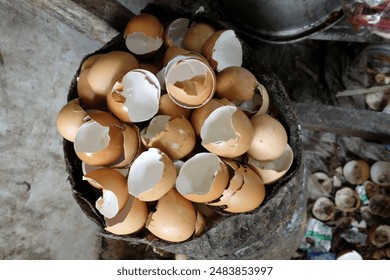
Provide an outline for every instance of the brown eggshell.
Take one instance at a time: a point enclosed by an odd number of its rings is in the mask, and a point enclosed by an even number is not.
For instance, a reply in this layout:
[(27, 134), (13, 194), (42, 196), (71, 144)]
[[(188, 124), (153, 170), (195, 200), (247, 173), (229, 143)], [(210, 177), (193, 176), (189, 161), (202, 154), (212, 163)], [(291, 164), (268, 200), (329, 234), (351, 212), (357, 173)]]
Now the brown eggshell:
[(206, 221), (204, 216), (203, 215), (200, 211), (196, 210), (196, 220), (194, 236), (199, 236), (204, 233), (206, 225)]
[(87, 114), (84, 110), (80, 105), (80, 100), (77, 98), (72, 100), (62, 107), (57, 115), (56, 124), (57, 129), (61, 136), (69, 141), (74, 142), (77, 131), (84, 122), (84, 120), (87, 116)]
[(123, 151), (123, 138), (122, 131), (120, 127), (120, 122), (114, 117), (107, 112), (99, 111), (94, 111), (89, 114), (91, 120), (83, 124), (78, 130), (75, 138), (74, 145), (76, 155), (83, 161), (91, 165), (106, 165), (111, 163), (120, 157)]
[(104, 54), (95, 54), (90, 56), (86, 59), (85, 59), (80, 68), (80, 69), (81, 74), (84, 70), (91, 68), (91, 67), (97, 59), (101, 57)]
[(123, 133), (123, 151), (122, 156), (119, 157), (114, 163), (110, 164), (110, 168), (124, 168), (129, 166), (138, 155), (140, 153), (143, 151), (141, 147), (142, 145), (140, 138), (139, 131), (139, 127), (129, 124), (131, 125), (125, 125), (122, 127)]
[(139, 65), (140, 69), (143, 69), (148, 71), (154, 74), (155, 76), (160, 71), (159, 67), (158, 67), (155, 65), (150, 63), (140, 62)]
[[(216, 84), (216, 79), (215, 74), (208, 64), (197, 57), (193, 56), (193, 57), (178, 56), (168, 64), (165, 71), (165, 85), (168, 93), (172, 100), (180, 106), (190, 109), (200, 107), (209, 101), (214, 95)], [(180, 58), (179, 60), (175, 59)]]
[[(108, 168), (102, 168), (90, 172), (84, 175), (83, 179), (88, 181), (93, 183), (91, 184), (96, 187), (96, 186), (103, 191), (103, 196), (98, 199), (96, 203), (99, 211), (101, 211), (100, 207), (104, 207), (102, 206), (106, 203), (106, 207), (111, 207), (110, 202), (105, 200), (105, 191), (110, 191), (115, 195), (117, 202), (116, 209), (110, 210), (110, 216), (106, 216), (106, 213), (102, 213), (105, 217), (110, 218), (114, 217), (118, 213), (123, 209), (128, 200), (129, 196), (127, 190), (127, 186), (126, 179), (123, 175), (116, 171), (112, 169)], [(113, 215), (112, 211), (116, 212)]]
[(88, 107), (94, 109), (98, 109), (106, 106), (106, 95), (104, 94), (96, 94), (92, 89), (88, 81), (89, 68), (84, 70), (84, 71), (80, 73), (79, 78), (77, 82), (77, 90), (80, 101)]
[(274, 160), (280, 157), (284, 151), (287, 144), (288, 137), (285, 129), (281, 123), (276, 119), (266, 114), (256, 115), (250, 119), (254, 130), (254, 134), (252, 142), (250, 147), (248, 151), (247, 150), (248, 155), (257, 160), (262, 161), (267, 161)]
[(173, 46), (181, 47), (184, 35), (188, 29), (190, 25), (190, 20), (187, 18), (178, 18), (172, 21), (173, 22), (168, 23), (164, 30), (165, 30), (164, 37), (164, 43), (167, 48)]
[(181, 242), (186, 240), (192, 236), (195, 230), (196, 221), (197, 219), (196, 212), (192, 203), (179, 194), (175, 189), (172, 189), (158, 201), (155, 212), (151, 212), (146, 223), (146, 228), (156, 236), (164, 240), (172, 242)]
[(202, 48), (204, 44), (209, 37), (216, 32), (216, 30), (212, 25), (205, 23), (196, 23), (191, 26), (186, 32), (183, 38), (183, 48), (187, 50), (193, 51), (198, 53), (202, 53)]
[(241, 155), (248, 151), (252, 143), (254, 131), (250, 120), (241, 110), (234, 106), (230, 105), (226, 105), (218, 108), (209, 115), (204, 122), (200, 132), (200, 136), (202, 140), (202, 146), (211, 152), (219, 156), (224, 157), (233, 158)]
[(87, 78), (90, 86), (94, 93), (98, 95), (102, 95), (106, 96), (107, 94), (112, 88), (116, 81), (123, 77), (124, 74), (134, 69), (139, 68), (139, 64), (137, 60), (134, 56), (127, 52), (121, 51), (113, 51), (103, 55), (96, 60), (89, 70)]
[(177, 46), (170, 46), (172, 47), (168, 47), (164, 53), (162, 62), (163, 64), (163, 66), (167, 66), (167, 65), (173, 58), (177, 56), (188, 52), (188, 51), (184, 49)]
[(190, 153), (194, 149), (196, 142), (196, 138), (194, 130), (190, 122), (184, 117), (175, 118), (165, 115), (158, 115), (152, 119), (147, 128), (143, 129), (141, 132), (141, 139), (145, 147), (150, 148), (158, 148), (166, 154), (173, 160), (181, 159)]
[(133, 69), (125, 74), (122, 78), (115, 83), (111, 91), (107, 95), (107, 105), (110, 111), (117, 117), (124, 122), (133, 122), (135, 123), (150, 120), (158, 111), (161, 92), (160, 84), (156, 76), (152, 72), (142, 69)]
[(105, 218), (106, 225), (105, 230), (109, 232), (113, 233), (117, 235), (123, 235), (135, 233), (139, 231), (144, 228), (148, 215), (148, 211), (146, 203), (141, 201), (133, 196), (129, 196), (129, 198), (125, 206), (114, 218), (110, 219)]
[(189, 119), (191, 114), (191, 110), (189, 109), (184, 108), (178, 105), (174, 102), (172, 100), (167, 94), (165, 94), (161, 96), (158, 114), (161, 115), (168, 115), (174, 117), (172, 118), (182, 117), (182, 116), (188, 119)]
[(267, 185), (274, 183), (285, 175), (291, 166), (294, 158), (293, 151), (289, 145), (287, 144), (284, 151), (280, 157), (274, 160), (270, 161), (258, 161), (248, 156), (247, 163), (261, 178), (264, 184)]
[(242, 66), (242, 56), (243, 56), (241, 43), (236, 36), (234, 30), (221, 30), (214, 33), (205, 41), (203, 45), (201, 54), (206, 58), (212, 68), (219, 72), (223, 70), (224, 68), (232, 66)]
[(155, 201), (159, 199), (175, 186), (174, 185), (176, 178), (176, 170), (172, 161), (167, 155), (158, 149), (154, 148), (150, 148), (150, 149), (142, 153), (135, 159), (130, 167), (128, 178), (128, 192), (142, 201)]
[(257, 208), (263, 201), (265, 197), (265, 187), (260, 177), (252, 170), (247, 166), (232, 160), (225, 160), (228, 166), (234, 170), (234, 175), (230, 181), (229, 185), (218, 201), (208, 204), (215, 206), (222, 206), (225, 211), (235, 213), (242, 213), (251, 211)]
[(228, 171), (226, 166), (219, 158), (219, 157), (213, 154), (205, 152), (206, 153), (198, 153), (186, 161), (181, 168), (178, 176), (176, 180), (176, 190), (187, 199), (194, 202), (209, 202), (219, 198), (226, 187), (229, 179)]
[(240, 101), (251, 100), (254, 94), (258, 84), (258, 82), (256, 78), (250, 71), (245, 68), (237, 66), (231, 66), (224, 69), (217, 74), (217, 84), (215, 96), (219, 98), (225, 98), (233, 102), (236, 101)]

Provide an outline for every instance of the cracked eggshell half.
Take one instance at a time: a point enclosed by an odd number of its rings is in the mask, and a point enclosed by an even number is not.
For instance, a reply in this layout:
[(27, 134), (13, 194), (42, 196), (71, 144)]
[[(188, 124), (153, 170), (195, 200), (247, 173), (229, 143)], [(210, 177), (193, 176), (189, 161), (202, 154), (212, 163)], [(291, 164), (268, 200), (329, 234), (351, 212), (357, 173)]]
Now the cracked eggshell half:
[(123, 209), (114, 217), (110, 219), (105, 218), (106, 225), (105, 230), (114, 234), (119, 235), (123, 235), (135, 233), (139, 231), (144, 228), (148, 215), (148, 209), (146, 203), (130, 195), (128, 200)]
[(281, 156), (285, 150), (286, 144), (287, 146), (288, 137), (287, 133), (283, 125), (276, 119), (266, 114), (259, 114), (261, 115), (256, 115), (250, 119), (254, 130), (254, 133), (251, 145), (247, 153), (249, 156), (259, 161), (268, 161), (275, 160)]
[(138, 55), (145, 55), (154, 53), (162, 46), (163, 42), (164, 32), (162, 23), (160, 22), (158, 18), (150, 14), (145, 13), (134, 16), (128, 23), (124, 31), (124, 37), (126, 46), (131, 53)]
[(250, 120), (244, 113), (235, 106), (229, 105), (225, 105), (214, 110), (205, 120), (200, 131), (201, 145), (209, 151), (219, 156), (231, 158), (239, 156), (247, 152), (252, 143), (253, 133), (253, 128)]
[(187, 199), (194, 202), (199, 202), (199, 203), (212, 201), (220, 197), (227, 185), (229, 180), (229, 174), (225, 163), (215, 154), (206, 152), (202, 153), (198, 153), (183, 163), (176, 181), (176, 190)]
[(235, 102), (237, 107), (245, 112), (249, 117), (254, 117), (252, 116), (262, 114), (266, 114), (269, 112), (270, 108), (270, 101), (268, 92), (262, 84), (258, 83), (254, 91), (254, 95), (253, 95), (252, 99), (243, 101), (241, 102)]
[(165, 78), (164, 83), (168, 94), (175, 103), (185, 108), (191, 109), (200, 107), (209, 101), (214, 95), (216, 84), (216, 80), (215, 73), (205, 61), (197, 56), (188, 56), (181, 55), (177, 56), (169, 62), (164, 71)]
[(89, 70), (87, 77), (88, 82), (93, 92), (97, 95), (102, 96), (106, 96), (111, 90), (116, 81), (120, 79), (123, 75), (131, 70), (139, 68), (139, 64), (137, 60), (134, 56), (127, 52), (121, 51), (113, 51), (103, 55), (96, 60), (93, 64)]
[(233, 66), (241, 66), (243, 61), (243, 55), (242, 46), (240, 41), (237, 37), (234, 31), (229, 29), (230, 30), (221, 30), (216, 32), (209, 37), (203, 45), (202, 50), (202, 54), (207, 60), (212, 68), (219, 72), (228, 67)]
[(107, 96), (107, 105), (110, 111), (121, 120), (125, 122), (142, 122), (151, 119), (158, 111), (161, 91), (160, 84), (156, 76), (152, 73), (143, 69), (135, 69), (125, 74), (121, 80), (116, 82), (111, 91)]
[(368, 163), (363, 160), (351, 160), (346, 163), (343, 167), (343, 174), (346, 180), (351, 184), (361, 184), (368, 180), (370, 176), (370, 167)]
[(390, 162), (382, 161), (377, 161), (371, 166), (370, 171), (371, 180), (376, 184), (379, 186), (386, 187), (390, 187)]
[(74, 143), (74, 148), (77, 156), (83, 161), (90, 165), (106, 165), (112, 163), (120, 157), (123, 151), (123, 135), (120, 122), (113, 116), (106, 112), (97, 110), (89, 113), (90, 120), (81, 125), (77, 132)]
[(79, 97), (70, 101), (65, 105), (61, 109), (57, 115), (56, 122), (56, 126), (58, 131), (62, 137), (69, 141), (74, 142), (78, 130), (83, 123), (85, 119), (88, 115), (80, 105)]
[(293, 162), (294, 157), (292, 148), (287, 144), (284, 151), (280, 157), (274, 160), (270, 161), (259, 161), (247, 155), (247, 163), (261, 178), (264, 184), (267, 185), (274, 183), (285, 175), (291, 166)]
[(125, 168), (130, 166), (130, 165), (140, 153), (144, 150), (140, 138), (140, 132), (138, 127), (134, 125), (130, 124), (122, 124), (123, 142), (123, 151), (120, 157), (109, 165), (110, 168)]
[(265, 187), (263, 182), (259, 175), (247, 166), (233, 160), (224, 159), (225, 163), (231, 168), (233, 175), (228, 186), (224, 191), (219, 199), (207, 205), (222, 207), (223, 211), (234, 213), (242, 213), (251, 211), (259, 207), (264, 200), (265, 196)]
[(172, 242), (181, 242), (190, 238), (194, 233), (196, 225), (197, 217), (195, 209), (192, 203), (179, 194), (175, 189), (171, 189), (167, 194), (160, 198), (157, 204), (155, 212), (151, 212), (146, 222), (146, 228), (157, 237), (164, 240)]
[(176, 176), (176, 169), (171, 159), (163, 152), (156, 148), (150, 148), (150, 149), (140, 154), (134, 161), (130, 167), (128, 178), (128, 192), (142, 201), (156, 201), (164, 195), (171, 189), (174, 187)]
[(142, 142), (146, 148), (157, 148), (169, 156), (173, 160), (181, 159), (189, 154), (194, 149), (196, 142), (195, 132), (190, 122), (185, 117), (174, 118), (167, 115), (156, 115), (150, 122), (148, 126), (141, 131), (141, 138)]
[(164, 29), (165, 30), (164, 35), (164, 43), (167, 48), (174, 46), (177, 47), (182, 47), (183, 45), (182, 44), (185, 33), (186, 33), (190, 26), (190, 20), (187, 18), (177, 18), (169, 23)]
[(125, 206), (126, 202), (128, 201), (129, 195), (127, 191), (127, 186), (126, 179), (123, 175), (116, 171), (112, 169), (108, 168), (103, 168), (101, 169), (97, 169), (90, 172), (83, 176), (83, 179), (91, 183), (91, 185), (97, 188), (102, 190), (102, 195), (96, 202), (95, 206), (100, 213), (105, 217), (110, 219), (117, 215)]

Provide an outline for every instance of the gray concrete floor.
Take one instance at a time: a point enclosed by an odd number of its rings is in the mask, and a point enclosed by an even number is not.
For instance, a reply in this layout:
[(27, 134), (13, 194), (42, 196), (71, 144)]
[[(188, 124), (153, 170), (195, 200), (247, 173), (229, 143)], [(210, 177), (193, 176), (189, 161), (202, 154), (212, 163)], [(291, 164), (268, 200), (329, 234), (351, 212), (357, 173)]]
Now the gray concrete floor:
[(99, 48), (100, 44), (89, 39), (57, 21), (34, 7), (27, 1), (18, 0), (14, 1), (0, 0), (0, 26), (1, 30), (0, 41), (0, 133), (1, 137), (0, 144), (0, 259), (98, 259), (100, 244), (97, 226), (84, 215), (73, 198), (65, 169), (62, 148), (62, 137), (57, 133), (55, 122), (57, 113), (65, 103), (69, 84), (83, 56)]

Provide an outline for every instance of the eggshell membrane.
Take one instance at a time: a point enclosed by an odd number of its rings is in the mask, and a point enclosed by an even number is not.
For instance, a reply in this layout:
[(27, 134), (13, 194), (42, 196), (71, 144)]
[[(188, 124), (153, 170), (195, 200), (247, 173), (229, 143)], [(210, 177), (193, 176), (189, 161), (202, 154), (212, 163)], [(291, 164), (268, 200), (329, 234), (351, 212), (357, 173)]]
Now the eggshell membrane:
[(227, 105), (218, 108), (209, 115), (204, 122), (200, 132), (200, 136), (202, 140), (202, 146), (211, 152), (219, 156), (231, 158), (239, 156), (245, 153), (251, 145), (254, 132), (251, 122), (245, 114), (235, 106)]
[(202, 48), (204, 44), (209, 37), (216, 32), (216, 30), (212, 25), (205, 23), (195, 23), (187, 30), (183, 38), (183, 48), (192, 51), (200, 53), (202, 52)]
[(84, 70), (84, 71), (80, 73), (77, 83), (77, 90), (80, 101), (88, 107), (94, 109), (98, 109), (106, 106), (106, 94), (96, 94), (91, 87), (88, 80), (89, 68)]
[(80, 105), (80, 100), (77, 98), (70, 101), (65, 105), (61, 109), (57, 115), (56, 122), (56, 126), (58, 131), (62, 137), (69, 141), (74, 142), (77, 131), (84, 122), (84, 120), (87, 116), (87, 114), (84, 110)]
[(172, 189), (158, 201), (155, 212), (151, 212), (146, 223), (146, 228), (157, 237), (170, 242), (181, 242), (186, 240), (192, 236), (195, 230), (196, 221), (197, 219), (196, 212), (192, 203), (179, 194), (175, 189)]
[(235, 213), (242, 213), (251, 211), (257, 208), (263, 201), (265, 197), (265, 187), (260, 177), (252, 170), (248, 167), (236, 161), (230, 160), (225, 160), (226, 164), (234, 170), (234, 174), (228, 186), (218, 201), (213, 203), (209, 203), (209, 205), (218, 206), (223, 206), (224, 211)]
[(211, 35), (206, 41), (203, 45), (202, 50), (202, 54), (207, 60), (212, 68), (219, 72), (227, 67), (234, 66), (242, 66), (242, 59), (243, 55), (241, 43), (236, 36), (234, 30), (220, 30)]
[(267, 185), (274, 183), (285, 175), (291, 166), (294, 158), (293, 151), (289, 145), (287, 144), (284, 151), (280, 157), (274, 160), (270, 161), (260, 161), (256, 160), (249, 156), (248, 155), (247, 163), (261, 178), (264, 184)]
[(120, 122), (108, 113), (101, 111), (94, 111), (89, 114), (91, 120), (83, 124), (78, 130), (75, 139), (74, 146), (76, 154), (81, 160), (91, 165), (105, 165), (111, 163), (121, 156), (123, 149), (123, 138), (122, 131), (120, 127)]
[(231, 66), (224, 69), (217, 74), (217, 84), (215, 96), (219, 98), (225, 98), (231, 101), (240, 101), (251, 100), (257, 87), (258, 83), (257, 79), (250, 71), (245, 68), (238, 66)]
[(128, 192), (142, 201), (155, 201), (159, 199), (174, 187), (176, 176), (176, 170), (172, 161), (166, 154), (155, 148), (150, 148), (150, 149), (140, 154), (134, 161), (130, 167), (128, 178)]
[(102, 95), (106, 96), (107, 94), (112, 88), (116, 81), (123, 77), (124, 74), (134, 69), (139, 68), (139, 64), (136, 58), (131, 54), (127, 52), (121, 51), (113, 51), (103, 55), (96, 60), (89, 70), (87, 78), (90, 86), (94, 93), (98, 95)]
[(203, 152), (205, 153), (198, 153), (186, 161), (181, 168), (178, 176), (176, 180), (176, 190), (187, 199), (194, 202), (209, 202), (219, 198), (226, 187), (229, 179), (228, 171), (226, 166), (219, 158), (219, 157), (211, 153)]
[(124, 31), (124, 36), (126, 45), (129, 50), (133, 53), (138, 55), (142, 55), (154, 52), (160, 48), (163, 43), (163, 35), (164, 31), (161, 23), (158, 18), (150, 14), (145, 13), (134, 16), (128, 23)]
[(184, 117), (188, 119), (189, 119), (191, 114), (191, 110), (189, 109), (184, 108), (178, 105), (174, 102), (172, 100), (169, 96), (168, 94), (163, 94), (160, 99), (160, 103), (158, 113), (160, 115), (168, 115), (174, 118), (180, 117)]
[[(127, 186), (126, 179), (123, 175), (116, 171), (112, 169), (108, 168), (102, 168), (90, 172), (83, 176), (83, 179), (92, 182), (93, 187), (101, 186), (97, 188), (103, 190), (103, 194), (96, 202), (96, 207), (98, 211), (102, 213), (105, 217), (109, 218), (113, 218), (119, 211), (123, 209), (129, 197), (127, 190)], [(106, 195), (110, 195), (109, 196), (106, 201)], [(111, 195), (113, 195), (113, 200), (111, 200)], [(104, 212), (108, 210), (108, 214)]]
[(123, 153), (115, 162), (111, 163), (109, 167), (114, 168), (124, 168), (129, 166), (138, 155), (138, 154), (144, 150), (141, 149), (142, 145), (139, 133), (139, 129), (137, 126), (129, 124), (131, 125), (125, 125), (122, 127), (123, 137)]
[(210, 100), (213, 96), (215, 91), (216, 81), (215, 75), (211, 68), (204, 62), (196, 58), (187, 58), (182, 60), (173, 62), (173, 64), (169, 63), (167, 66), (165, 74), (165, 85), (168, 93), (174, 102), (183, 107), (192, 109), (201, 106)]
[(114, 86), (112, 92), (107, 95), (107, 105), (110, 111), (121, 120), (125, 122), (142, 122), (150, 119), (158, 112), (161, 90), (159, 82), (156, 76), (152, 73), (143, 69), (135, 69), (130, 71), (123, 76), (122, 80), (117, 82)]
[(164, 43), (166, 47), (176, 46), (178, 47), (182, 47), (182, 43), (184, 35), (188, 29), (190, 25), (190, 20), (187, 18), (177, 18), (168, 24), (165, 28), (164, 39)]
[(276, 119), (266, 114), (258, 115), (251, 118), (251, 122), (254, 130), (254, 134), (252, 142), (250, 147), (248, 151), (247, 150), (248, 155), (257, 160), (262, 161), (267, 161), (274, 160), (281, 156), (284, 151), (287, 144), (288, 138), (287, 133), (285, 129), (281, 123)]
[(106, 225), (105, 230), (112, 233), (117, 235), (121, 235), (132, 234), (137, 232), (144, 228), (148, 215), (148, 211), (146, 203), (130, 195), (129, 198), (123, 209), (114, 217), (111, 219), (105, 219)]
[(84, 70), (91, 68), (91, 67), (95, 62), (98, 58), (99, 58), (104, 54), (94, 54), (85, 59), (80, 68), (80, 70), (81, 74)]
[(173, 118), (166, 115), (159, 115), (154, 117), (146, 128), (141, 131), (141, 139), (146, 148), (158, 148), (174, 160), (180, 159), (186, 156), (194, 149), (196, 142), (196, 136), (191, 124), (185, 117)]

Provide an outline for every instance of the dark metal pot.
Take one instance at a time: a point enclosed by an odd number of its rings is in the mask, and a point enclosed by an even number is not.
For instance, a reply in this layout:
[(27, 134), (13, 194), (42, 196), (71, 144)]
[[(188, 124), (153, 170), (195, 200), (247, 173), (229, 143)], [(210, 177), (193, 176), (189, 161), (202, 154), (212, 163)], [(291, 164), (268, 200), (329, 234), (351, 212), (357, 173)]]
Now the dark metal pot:
[(220, 0), (219, 4), (227, 19), (230, 22), (247, 35), (263, 40), (278, 43), (291, 42), (303, 39), (327, 28), (339, 20), (342, 16), (342, 5), (340, 0), (248, 0), (244, 1), (226, 0)]

